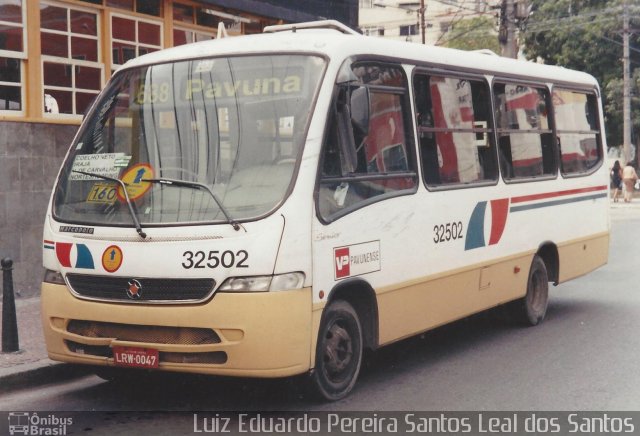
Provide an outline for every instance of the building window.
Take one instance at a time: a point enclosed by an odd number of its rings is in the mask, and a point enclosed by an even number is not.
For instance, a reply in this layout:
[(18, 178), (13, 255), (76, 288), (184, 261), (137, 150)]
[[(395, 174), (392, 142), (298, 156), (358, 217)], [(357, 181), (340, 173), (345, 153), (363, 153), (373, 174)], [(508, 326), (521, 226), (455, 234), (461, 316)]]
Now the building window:
[(22, 64), (21, 59), (0, 57), (0, 112), (5, 111), (22, 111), (22, 74), (21, 69)]
[(365, 36), (384, 36), (384, 28), (382, 27), (372, 26), (374, 27), (366, 27), (362, 29)]
[(179, 22), (189, 23), (194, 24), (194, 13), (193, 6), (176, 3), (173, 6), (173, 17), (174, 21)]
[(0, 0), (0, 51), (6, 51), (23, 53), (24, 49), (24, 36), (23, 32), (24, 24), (22, 4), (21, 0)]
[(131, 17), (113, 14), (111, 18), (112, 38), (112, 65), (117, 66), (122, 65), (127, 61), (136, 57), (162, 49), (162, 23)]
[(93, 11), (49, 4), (44, 2), (40, 5), (42, 61), (43, 67), (44, 96), (43, 101), (45, 114), (67, 114), (72, 115), (83, 114), (102, 88), (103, 65), (100, 61), (99, 26), (97, 13)]
[(155, 16), (161, 16), (161, 0), (107, 0), (106, 5), (114, 8), (123, 9), (130, 11), (136, 11), (134, 12)]
[(417, 35), (417, 26), (418, 25), (415, 24), (411, 25), (404, 25), (400, 26), (400, 36), (404, 36)]
[(25, 46), (24, 19), (24, 12), (21, 0), (0, 0), (0, 113), (5, 111), (18, 112), (23, 111), (23, 60), (26, 56)]
[[(179, 3), (173, 4), (173, 19), (178, 32), (174, 32), (174, 45), (178, 45), (212, 38), (217, 31), (219, 24), (222, 23), (227, 34), (231, 36), (239, 35), (243, 33), (242, 25), (254, 25), (249, 33), (257, 33), (261, 32), (260, 22), (239, 15), (204, 7), (193, 6)], [(259, 32), (256, 32), (255, 24), (258, 25)], [(190, 40), (188, 32), (193, 32)]]
[(209, 12), (212, 10), (184, 4), (176, 3), (173, 9), (174, 30), (173, 37), (173, 45), (176, 46), (206, 40), (214, 39), (217, 32), (219, 18)]
[(202, 32), (196, 31), (189, 29), (182, 29), (174, 26), (173, 37), (173, 45), (176, 46), (207, 40), (214, 39), (215, 37), (213, 32)]

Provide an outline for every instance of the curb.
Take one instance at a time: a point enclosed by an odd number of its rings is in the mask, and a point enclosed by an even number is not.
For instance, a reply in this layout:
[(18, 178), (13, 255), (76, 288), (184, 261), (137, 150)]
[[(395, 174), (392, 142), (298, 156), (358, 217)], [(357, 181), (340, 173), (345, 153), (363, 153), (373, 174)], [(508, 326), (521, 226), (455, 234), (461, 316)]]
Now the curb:
[(0, 368), (0, 385), (5, 393), (30, 387), (43, 385), (83, 377), (92, 373), (91, 368), (85, 365), (78, 365), (66, 363), (55, 362), (48, 360), (43, 360), (33, 363), (27, 363), (8, 368)]

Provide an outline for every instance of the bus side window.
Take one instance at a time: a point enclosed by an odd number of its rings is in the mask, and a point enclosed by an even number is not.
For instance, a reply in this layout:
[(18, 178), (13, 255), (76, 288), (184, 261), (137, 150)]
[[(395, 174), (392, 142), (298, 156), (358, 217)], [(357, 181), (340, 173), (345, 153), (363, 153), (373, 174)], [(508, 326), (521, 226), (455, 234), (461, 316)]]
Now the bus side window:
[(505, 180), (530, 178), (544, 176), (554, 176), (557, 172), (557, 160), (553, 135), (549, 121), (549, 115), (548, 107), (550, 99), (546, 88), (512, 83), (496, 83), (493, 90), (496, 103), (496, 119), (499, 148), (500, 167)]
[(488, 85), (485, 80), (418, 74), (413, 79), (420, 153), (424, 180), (427, 186), (434, 187), (485, 182), (497, 180), (497, 165), (491, 127), (492, 123)]
[(553, 94), (554, 110), (557, 133), (561, 149), (561, 167), (563, 175), (569, 175), (586, 173), (596, 167), (603, 159), (601, 140), (598, 124), (597, 100), (595, 95), (579, 92), (554, 88)]
[(419, 143), (419, 147), (421, 159), (422, 169), (425, 181), (429, 185), (440, 184), (439, 162), (437, 146), (435, 140), (435, 134), (427, 129), (434, 127), (429, 88), (429, 81), (427, 76), (417, 75), (414, 79), (414, 86), (417, 120)]
[[(346, 158), (342, 154), (346, 147), (339, 141), (349, 141), (338, 133), (340, 110), (338, 101), (334, 101), (328, 122), (321, 162), (321, 176), (319, 184), (317, 204), (319, 215), (327, 221), (335, 219), (358, 208), (389, 197), (414, 192), (416, 187), (415, 160), (410, 132), (411, 128), (407, 98), (406, 77), (399, 66), (374, 63), (358, 63), (351, 67), (354, 75), (358, 80), (358, 85), (368, 87), (370, 94), (370, 109), (369, 124), (366, 137), (356, 129), (342, 129), (343, 132), (351, 130), (352, 140), (356, 148), (355, 152), (357, 160), (355, 171), (345, 174)], [(343, 92), (350, 85), (338, 84)]]
[(501, 166), (501, 170), (503, 175), (505, 179), (510, 179), (514, 177), (512, 157), (510, 140), (509, 136), (505, 135), (501, 135), (499, 138), (499, 157)]

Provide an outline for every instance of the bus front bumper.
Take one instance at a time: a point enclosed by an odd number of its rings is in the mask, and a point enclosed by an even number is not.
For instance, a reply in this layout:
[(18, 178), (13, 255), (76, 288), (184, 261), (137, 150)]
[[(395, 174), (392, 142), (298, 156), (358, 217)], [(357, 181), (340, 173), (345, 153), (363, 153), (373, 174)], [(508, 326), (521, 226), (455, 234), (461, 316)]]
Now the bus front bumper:
[(74, 297), (64, 285), (43, 283), (41, 297), (41, 314), (48, 355), (53, 360), (92, 365), (115, 366), (113, 347), (125, 347), (158, 353), (158, 370), (249, 377), (282, 377), (304, 373), (310, 369), (312, 342), (312, 297), (310, 288), (290, 291), (251, 293), (218, 293), (206, 303), (198, 304), (157, 305), (108, 303), (82, 300)]

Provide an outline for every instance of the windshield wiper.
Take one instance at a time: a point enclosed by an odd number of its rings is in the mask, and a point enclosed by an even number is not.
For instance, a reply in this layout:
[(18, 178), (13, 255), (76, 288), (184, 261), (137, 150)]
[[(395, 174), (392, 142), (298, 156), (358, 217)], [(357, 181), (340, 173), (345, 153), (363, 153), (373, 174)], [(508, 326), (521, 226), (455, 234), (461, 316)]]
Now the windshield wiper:
[(225, 217), (228, 223), (238, 232), (241, 228), (238, 222), (233, 219), (214, 192), (208, 185), (198, 182), (194, 182), (168, 178), (151, 178), (149, 179), (141, 179), (142, 182), (157, 183), (165, 185), (183, 187), (187, 187), (195, 189), (203, 189), (209, 193), (214, 200), (216, 204)]
[(128, 185), (119, 179), (95, 173), (82, 171), (78, 170), (70, 170), (73, 172), (94, 177), (105, 180), (111, 181), (116, 183), (122, 188), (127, 205), (133, 220), (134, 225), (138, 234), (144, 239), (146, 239), (147, 235), (143, 230), (134, 210), (133, 205), (130, 199), (126, 187)]

